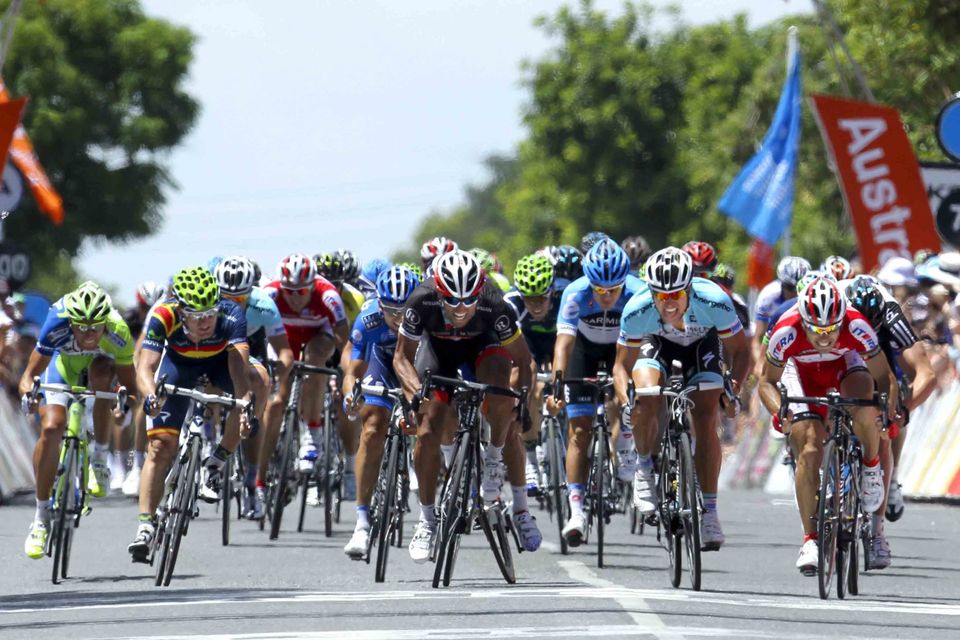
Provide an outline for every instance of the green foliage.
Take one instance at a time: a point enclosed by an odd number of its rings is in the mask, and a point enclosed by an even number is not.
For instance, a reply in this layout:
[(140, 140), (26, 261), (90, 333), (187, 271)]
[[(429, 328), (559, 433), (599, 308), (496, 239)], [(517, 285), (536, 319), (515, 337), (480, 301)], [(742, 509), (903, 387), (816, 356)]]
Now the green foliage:
[(196, 121), (200, 106), (184, 89), (195, 39), (188, 30), (144, 15), (138, 0), (51, 0), (24, 3), (3, 73), (11, 96), (28, 96), (30, 100), (24, 114), (24, 125), (50, 178), (64, 200), (65, 223), (58, 228), (39, 212), (29, 194), (25, 194), (17, 213), (6, 220), (5, 235), (30, 250), (36, 268), (45, 278), (55, 271), (51, 266), (63, 250), (74, 256), (85, 238), (104, 240), (126, 240), (150, 234), (160, 223), (165, 189), (173, 186), (166, 172), (166, 154), (181, 141)]

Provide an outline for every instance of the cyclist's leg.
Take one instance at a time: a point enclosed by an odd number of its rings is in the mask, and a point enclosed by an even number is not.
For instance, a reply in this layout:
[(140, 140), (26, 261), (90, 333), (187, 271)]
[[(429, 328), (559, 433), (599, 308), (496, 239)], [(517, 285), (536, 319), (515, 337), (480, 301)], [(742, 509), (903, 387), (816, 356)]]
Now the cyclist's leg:
[[(526, 487), (528, 495), (536, 495), (539, 489), (539, 463), (537, 455), (537, 450), (540, 439), (541, 422), (540, 407), (543, 386), (544, 382), (535, 382), (534, 387), (529, 393), (533, 394), (534, 406), (530, 416), (531, 428), (526, 432), (519, 431), (525, 458), (525, 473)], [(519, 388), (519, 370), (516, 366), (511, 369), (510, 386), (515, 389)]]
[[(36, 509), (32, 525), (24, 546), (24, 551), (30, 558), (37, 559), (43, 556), (50, 522), (50, 497), (57, 470), (61, 443), (67, 420), (66, 407), (69, 401), (63, 394), (44, 392), (44, 404), (40, 407), (41, 427), (40, 436), (35, 446), (33, 458), (36, 489)], [(56, 366), (59, 355), (52, 359), (42, 378), (42, 382), (62, 384), (65, 382)]]
[[(265, 488), (270, 463), (279, 437), (283, 415), (288, 401), (291, 388), (292, 374), (278, 379), (276, 392), (270, 395), (265, 405), (262, 427), (263, 435), (260, 447), (259, 459), (256, 484), (259, 490)], [(295, 361), (299, 359), (303, 345), (291, 340), (290, 345)]]
[[(634, 442), (638, 453), (637, 468), (634, 478), (634, 505), (642, 514), (647, 515), (654, 513), (656, 506), (654, 491), (655, 486), (653, 456), (659, 441), (659, 419), (663, 400), (658, 396), (641, 396), (636, 399), (636, 403), (631, 412), (631, 422)], [(636, 388), (653, 387), (660, 385), (666, 377), (666, 368), (660, 353), (665, 345), (657, 336), (647, 336), (641, 343), (640, 355), (633, 367), (632, 378)]]
[[(377, 482), (384, 450), (384, 446), (393, 403), (391, 399), (372, 395), (364, 394), (364, 406), (360, 413), (360, 420), (362, 427), (354, 469), (357, 482), (357, 528), (370, 529), (367, 519), (371, 498)], [(392, 372), (392, 363), (385, 360), (384, 355), (379, 349), (372, 349), (365, 375), (361, 384), (381, 386), (387, 388), (396, 388), (398, 384)]]
[[(322, 441), (320, 430), (323, 401), (326, 394), (329, 377), (326, 375), (310, 374), (304, 377), (301, 398), (301, 407), (303, 420), (307, 425), (313, 443), (318, 449)], [(335, 350), (335, 342), (333, 336), (328, 333), (318, 333), (309, 340), (304, 347), (306, 363), (315, 366), (325, 366)]]
[[(861, 497), (864, 509), (868, 512), (874, 512), (883, 505), (885, 493), (880, 454), (880, 436), (881, 424), (880, 411), (874, 407), (853, 407), (850, 412), (853, 418), (853, 430), (861, 444), (863, 463), (861, 478)], [(844, 356), (844, 368), (839, 374), (839, 390), (844, 397), (866, 399), (872, 399), (875, 387), (874, 381), (856, 352), (847, 352)]]
[[(102, 495), (110, 490), (110, 472), (107, 460), (111, 431), (115, 424), (112, 412), (114, 403), (108, 400), (94, 400), (93, 409), (94, 439), (92, 446), (91, 464), (97, 485), (97, 490), (93, 495)], [(104, 357), (96, 357), (89, 365), (87, 370), (88, 382), (88, 388), (95, 391), (112, 391), (115, 374), (114, 360)]]

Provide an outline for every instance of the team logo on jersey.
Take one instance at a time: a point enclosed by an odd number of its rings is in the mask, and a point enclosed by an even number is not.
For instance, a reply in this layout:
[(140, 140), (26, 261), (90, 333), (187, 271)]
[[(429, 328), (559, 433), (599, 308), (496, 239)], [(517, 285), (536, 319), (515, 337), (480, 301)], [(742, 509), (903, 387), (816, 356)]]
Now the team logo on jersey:
[(407, 308), (404, 314), (404, 320), (408, 323), (414, 325), (418, 325), (420, 322), (420, 318), (418, 313), (412, 308)]
[(713, 352), (708, 352), (703, 355), (702, 361), (704, 367), (709, 367), (710, 363), (716, 356)]
[(356, 329), (351, 332), (351, 341), (355, 344), (359, 343), (362, 339), (362, 332)]
[(872, 351), (878, 348), (875, 332), (872, 329), (869, 324), (862, 320), (856, 319), (849, 324), (849, 331), (868, 351)]
[(371, 330), (381, 325), (382, 321), (382, 315), (374, 313), (376, 314), (372, 314), (361, 316), (364, 326), (367, 330)]
[(108, 330), (105, 334), (108, 340), (121, 349), (127, 345), (127, 341), (117, 333)]
[(569, 320), (576, 319), (579, 313), (579, 305), (576, 300), (570, 299), (564, 307), (561, 313), (562, 317)]
[(797, 339), (797, 333), (795, 329), (791, 328), (785, 331), (775, 333), (771, 338), (768, 354), (772, 355), (772, 357), (781, 362), (785, 360), (785, 354), (787, 350)]
[(503, 332), (510, 328), (510, 319), (505, 315), (500, 315), (496, 320), (494, 324), (495, 330), (499, 332)]

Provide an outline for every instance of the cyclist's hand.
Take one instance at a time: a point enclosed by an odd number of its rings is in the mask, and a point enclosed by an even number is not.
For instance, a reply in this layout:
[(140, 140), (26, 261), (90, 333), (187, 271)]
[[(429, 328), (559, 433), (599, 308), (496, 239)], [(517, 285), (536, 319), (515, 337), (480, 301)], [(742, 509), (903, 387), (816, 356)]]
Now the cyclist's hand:
[[(253, 435), (252, 412), (248, 409), (240, 411), (239, 421), (240, 425), (240, 435), (242, 439), (246, 439)], [(248, 403), (253, 403), (253, 391), (249, 391), (244, 395), (243, 400)]]
[(740, 400), (738, 396), (734, 395), (732, 397), (725, 394), (722, 394), (720, 398), (720, 403), (727, 418), (734, 419), (739, 415), (741, 408)]
[(21, 398), (21, 410), (25, 415), (29, 415), (35, 413), (39, 407), (40, 397), (33, 397), (29, 394), (23, 394)]
[(356, 402), (354, 402), (353, 394), (349, 394), (344, 396), (343, 403), (344, 413), (349, 421), (353, 421), (357, 420), (359, 411), (361, 407), (364, 403), (364, 399), (362, 395), (358, 396)]
[(162, 407), (162, 405), (155, 394), (150, 394), (145, 397), (143, 404), (143, 410), (149, 417), (154, 418), (160, 414)]
[(555, 417), (562, 411), (565, 406), (565, 402), (561, 399), (558, 399), (551, 395), (547, 397), (547, 409), (550, 415)]

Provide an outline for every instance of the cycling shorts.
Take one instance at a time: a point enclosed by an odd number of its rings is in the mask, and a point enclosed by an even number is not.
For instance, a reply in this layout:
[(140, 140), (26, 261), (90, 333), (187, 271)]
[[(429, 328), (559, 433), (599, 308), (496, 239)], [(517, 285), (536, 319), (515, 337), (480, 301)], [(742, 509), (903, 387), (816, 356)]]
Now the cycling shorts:
[[(850, 373), (868, 370), (858, 352), (850, 350), (844, 353), (843, 357), (835, 361), (833, 366), (825, 369), (821, 368), (816, 376), (801, 374), (793, 360), (789, 360), (780, 378), (789, 396), (823, 396), (831, 389), (839, 390), (842, 382)], [(791, 403), (789, 407), (794, 422), (801, 420), (812, 419), (827, 420), (828, 408), (822, 405), (811, 406), (805, 403)], [(774, 416), (773, 426), (776, 431), (783, 433), (778, 416)]]
[[(77, 355), (64, 358), (58, 352), (50, 361), (41, 378), (41, 382), (45, 384), (64, 384), (70, 386), (86, 386), (86, 372), (92, 362), (99, 357), (107, 358), (112, 361), (113, 359), (106, 355)], [(69, 406), (71, 400), (66, 394), (50, 391), (42, 392), (43, 403), (48, 405)]]
[[(206, 376), (211, 384), (226, 394), (232, 394), (234, 390), (233, 382), (229, 371), (227, 351), (225, 351), (215, 356), (193, 362), (173, 361), (165, 349), (154, 380), (166, 375), (166, 383), (185, 388), (194, 388), (201, 376)], [(179, 436), (186, 415), (192, 400), (186, 397), (170, 395), (166, 398), (160, 413), (156, 418), (147, 417), (146, 427), (148, 437), (164, 434)]]
[[(612, 368), (616, 353), (616, 344), (599, 344), (591, 341), (578, 334), (568, 363), (567, 371), (563, 372), (564, 377), (573, 378), (585, 378), (595, 376), (601, 371), (609, 372)], [(594, 389), (585, 385), (573, 384), (564, 386), (564, 398), (567, 405), (566, 410), (568, 419), (595, 415), (596, 411), (594, 401)]]
[[(475, 369), (488, 357), (503, 357), (510, 361), (512, 357), (507, 349), (501, 345), (497, 336), (491, 333), (485, 333), (473, 338), (458, 340), (435, 339), (426, 334), (421, 338), (415, 361), (415, 368), (421, 380), (428, 369), (435, 375), (454, 378), (462, 376), (464, 380), (475, 381)], [(441, 389), (436, 389), (434, 395), (436, 399), (444, 403), (449, 403), (449, 393)]]
[[(386, 355), (379, 349), (372, 347), (366, 371), (361, 384), (384, 387), (389, 389), (400, 387), (395, 376), (391, 359), (387, 359)], [(382, 407), (390, 411), (393, 407), (393, 399), (363, 393), (364, 400), (367, 405)]]
[(723, 382), (721, 349), (718, 335), (715, 330), (711, 330), (703, 338), (686, 346), (679, 345), (662, 337), (650, 335), (643, 338), (640, 343), (640, 356), (633, 368), (651, 368), (659, 370), (661, 381), (666, 381), (674, 361), (679, 362), (681, 371), (686, 383), (691, 385), (703, 382)]

